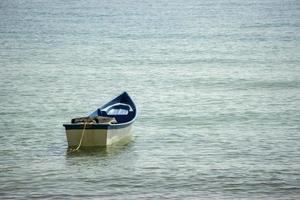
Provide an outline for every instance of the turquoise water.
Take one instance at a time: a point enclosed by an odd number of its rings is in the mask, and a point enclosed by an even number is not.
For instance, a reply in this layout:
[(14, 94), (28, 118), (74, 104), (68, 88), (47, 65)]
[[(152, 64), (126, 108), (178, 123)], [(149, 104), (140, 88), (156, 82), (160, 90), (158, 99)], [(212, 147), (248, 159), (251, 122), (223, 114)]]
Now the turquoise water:
[[(226, 0), (206, 1), (199, 0), (107, 1), (44, 1), (2, 0), (0, 4), (0, 191), (1, 199), (29, 199), (33, 198), (54, 199), (294, 199), (300, 199), (300, 2), (296, 0), (274, 0), (258, 1)], [(125, 90), (134, 98), (140, 111), (138, 120), (134, 125), (134, 141), (125, 146), (68, 153), (66, 137), (62, 124), (75, 117), (84, 115)]]

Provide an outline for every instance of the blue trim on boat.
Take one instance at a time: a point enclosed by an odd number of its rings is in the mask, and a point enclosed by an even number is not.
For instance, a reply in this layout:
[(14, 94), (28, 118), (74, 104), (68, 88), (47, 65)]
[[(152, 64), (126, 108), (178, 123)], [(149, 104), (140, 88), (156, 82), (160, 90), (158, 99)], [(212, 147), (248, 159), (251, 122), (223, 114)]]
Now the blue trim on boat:
[[(106, 124), (87, 124), (85, 129), (107, 129), (105, 130), (112, 129), (120, 129), (125, 128), (131, 125), (131, 123), (129, 124), (125, 123), (127, 124), (117, 124), (113, 125), (112, 123), (112, 125)], [(67, 130), (78, 129), (82, 129), (84, 128), (84, 124), (63, 124), (63, 125), (66, 129)]]

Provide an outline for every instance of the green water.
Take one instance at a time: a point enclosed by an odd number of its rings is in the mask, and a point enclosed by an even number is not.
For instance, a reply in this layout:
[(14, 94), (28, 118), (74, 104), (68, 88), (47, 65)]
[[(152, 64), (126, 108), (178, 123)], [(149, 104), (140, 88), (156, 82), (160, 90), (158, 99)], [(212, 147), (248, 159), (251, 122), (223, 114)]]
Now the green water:
[[(0, 199), (29, 199), (33, 198), (54, 199), (300, 199), (300, 7), (298, 0), (244, 1), (240, 0), (224, 1), (181, 0), (127, 1), (44, 1), (2, 0), (0, 5)], [(69, 153), (63, 125), (74, 117), (81, 117), (125, 90), (134, 98), (139, 109), (139, 116), (134, 126), (134, 141), (125, 146), (95, 149)]]

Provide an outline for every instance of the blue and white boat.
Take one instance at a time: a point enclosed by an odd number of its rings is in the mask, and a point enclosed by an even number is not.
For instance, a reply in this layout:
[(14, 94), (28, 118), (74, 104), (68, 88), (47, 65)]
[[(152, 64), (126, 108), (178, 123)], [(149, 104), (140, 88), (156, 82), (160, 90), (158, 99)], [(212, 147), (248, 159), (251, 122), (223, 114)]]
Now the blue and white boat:
[(89, 114), (87, 118), (92, 119), (96, 119), (91, 122), (76, 122), (72, 119), (72, 123), (63, 124), (66, 130), (66, 135), (69, 147), (91, 147), (108, 146), (121, 141), (125, 142), (130, 140), (132, 137), (131, 131), (133, 122), (137, 119), (137, 109), (133, 101), (127, 92), (123, 92), (123, 93), (97, 109)]

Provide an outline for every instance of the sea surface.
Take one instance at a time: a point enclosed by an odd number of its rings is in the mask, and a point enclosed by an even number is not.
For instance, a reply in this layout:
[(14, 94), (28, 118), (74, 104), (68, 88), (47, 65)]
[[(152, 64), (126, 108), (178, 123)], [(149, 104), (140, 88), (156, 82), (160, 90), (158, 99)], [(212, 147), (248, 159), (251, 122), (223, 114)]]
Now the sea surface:
[[(52, 1), (34, 0), (0, 0), (0, 199), (9, 199), (179, 199), (300, 199), (300, 0), (216, 0), (212, 1), (196, 0), (104, 0)], [(123, 91), (127, 91), (136, 102), (140, 114), (133, 129), (134, 139), (128, 145), (74, 152), (69, 152), (63, 124), (72, 118), (84, 116)]]

